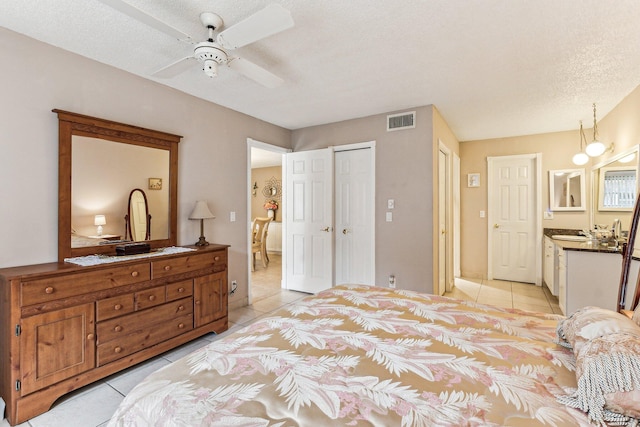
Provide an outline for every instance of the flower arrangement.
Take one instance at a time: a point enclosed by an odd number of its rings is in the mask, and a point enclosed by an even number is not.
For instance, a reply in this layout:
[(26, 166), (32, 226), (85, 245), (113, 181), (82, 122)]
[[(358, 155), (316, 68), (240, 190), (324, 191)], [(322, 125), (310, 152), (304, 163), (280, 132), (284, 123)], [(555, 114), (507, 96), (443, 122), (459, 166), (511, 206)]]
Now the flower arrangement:
[(278, 208), (278, 203), (276, 200), (270, 199), (272, 200), (267, 200), (264, 205), (264, 208), (267, 210), (277, 210)]

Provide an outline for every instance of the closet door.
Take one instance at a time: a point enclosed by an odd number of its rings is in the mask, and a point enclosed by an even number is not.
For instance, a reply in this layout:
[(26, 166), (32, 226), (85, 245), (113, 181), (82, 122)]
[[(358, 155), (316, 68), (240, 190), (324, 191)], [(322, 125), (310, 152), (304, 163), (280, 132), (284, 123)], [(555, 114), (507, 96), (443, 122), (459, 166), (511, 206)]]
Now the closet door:
[(287, 289), (311, 293), (316, 293), (333, 285), (333, 158), (331, 148), (285, 154), (286, 184), (286, 191), (284, 195), (286, 202), (286, 221), (285, 234), (286, 248), (285, 263), (286, 285)]

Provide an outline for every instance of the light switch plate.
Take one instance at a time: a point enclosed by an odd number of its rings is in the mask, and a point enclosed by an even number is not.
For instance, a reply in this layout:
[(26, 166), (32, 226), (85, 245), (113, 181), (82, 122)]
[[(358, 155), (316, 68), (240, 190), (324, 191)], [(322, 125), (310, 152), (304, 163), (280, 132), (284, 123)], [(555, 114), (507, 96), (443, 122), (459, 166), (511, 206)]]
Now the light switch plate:
[(235, 222), (236, 220), (236, 213), (235, 211), (231, 211), (230, 214), (230, 222)]
[(394, 205), (395, 205), (394, 199), (388, 199), (388, 204), (387, 208), (390, 209), (394, 209)]
[(544, 214), (544, 219), (546, 220), (550, 220), (554, 218), (553, 212), (551, 211), (545, 211)]
[(388, 222), (392, 222), (393, 220), (393, 216), (392, 212), (386, 212), (386, 221)]

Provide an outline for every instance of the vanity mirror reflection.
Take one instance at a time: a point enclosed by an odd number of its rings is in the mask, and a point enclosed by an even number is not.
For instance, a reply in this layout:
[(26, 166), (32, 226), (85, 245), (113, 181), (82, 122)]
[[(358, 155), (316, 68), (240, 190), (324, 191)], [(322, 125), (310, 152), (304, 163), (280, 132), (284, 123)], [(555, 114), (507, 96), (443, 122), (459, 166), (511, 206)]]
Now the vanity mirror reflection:
[(638, 174), (639, 160), (638, 156), (639, 146), (636, 145), (630, 149), (597, 164), (592, 168), (591, 175), (592, 191), (591, 228), (595, 229), (595, 225), (606, 225), (610, 227), (616, 218), (622, 221), (622, 230), (628, 230), (636, 197), (638, 193)]
[(125, 238), (132, 241), (143, 241), (150, 240), (151, 236), (151, 216), (149, 213), (149, 207), (146, 195), (144, 191), (136, 188), (137, 189), (132, 190), (129, 196), (127, 213), (125, 215)]
[[(93, 219), (97, 214), (106, 216), (105, 234), (126, 236), (125, 214), (128, 210), (128, 197), (132, 188), (136, 188), (148, 182), (149, 177), (160, 177), (166, 184), (159, 190), (148, 190), (148, 214), (153, 215), (154, 221), (148, 232), (152, 237), (149, 241), (152, 248), (176, 245), (177, 239), (177, 182), (178, 146), (181, 136), (180, 136), (55, 109), (59, 122), (59, 160), (58, 259), (93, 254), (114, 254), (116, 242), (86, 236), (96, 235)], [(149, 237), (145, 229), (145, 237)]]
[(582, 211), (586, 210), (585, 186), (585, 169), (565, 169), (563, 170), (549, 170), (549, 187), (550, 209), (554, 211)]

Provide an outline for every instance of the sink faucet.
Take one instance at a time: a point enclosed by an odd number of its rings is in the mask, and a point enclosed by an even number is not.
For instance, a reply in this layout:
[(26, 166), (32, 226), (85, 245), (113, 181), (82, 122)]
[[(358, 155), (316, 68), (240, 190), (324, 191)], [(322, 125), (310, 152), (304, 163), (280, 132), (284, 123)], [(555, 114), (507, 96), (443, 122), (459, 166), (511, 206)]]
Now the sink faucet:
[(614, 239), (619, 239), (621, 235), (621, 223), (620, 219), (615, 218), (612, 227), (612, 234)]

